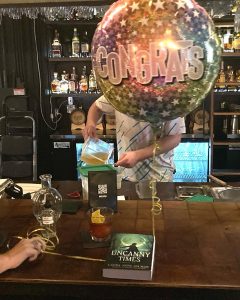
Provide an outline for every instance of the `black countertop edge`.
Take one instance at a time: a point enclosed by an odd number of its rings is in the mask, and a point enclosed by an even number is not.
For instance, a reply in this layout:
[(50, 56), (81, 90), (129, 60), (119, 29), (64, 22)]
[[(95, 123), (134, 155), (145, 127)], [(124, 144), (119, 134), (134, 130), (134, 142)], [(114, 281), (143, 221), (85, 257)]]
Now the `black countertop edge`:
[[(62, 132), (57, 132), (50, 135), (50, 139), (53, 140), (83, 140), (83, 137), (80, 130), (79, 133), (79, 134), (66, 133)], [(194, 140), (198, 141), (205, 140), (203, 141), (209, 140), (209, 135), (197, 134), (183, 134), (182, 137), (182, 141), (189, 141)], [(103, 134), (98, 134), (99, 139), (103, 139), (108, 140), (106, 139), (114, 140), (116, 139), (116, 135), (115, 132), (109, 132), (111, 133)]]

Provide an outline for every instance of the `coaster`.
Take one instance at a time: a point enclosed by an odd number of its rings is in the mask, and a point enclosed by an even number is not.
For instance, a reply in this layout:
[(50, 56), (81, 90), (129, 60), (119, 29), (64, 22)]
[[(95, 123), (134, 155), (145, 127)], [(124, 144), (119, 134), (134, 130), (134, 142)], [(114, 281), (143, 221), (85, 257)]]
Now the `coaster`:
[(92, 240), (90, 234), (88, 232), (84, 231), (85, 232), (81, 232), (81, 235), (83, 243), (83, 247), (86, 248), (100, 248), (109, 247), (110, 245), (110, 243), (111, 239), (105, 242), (97, 242)]

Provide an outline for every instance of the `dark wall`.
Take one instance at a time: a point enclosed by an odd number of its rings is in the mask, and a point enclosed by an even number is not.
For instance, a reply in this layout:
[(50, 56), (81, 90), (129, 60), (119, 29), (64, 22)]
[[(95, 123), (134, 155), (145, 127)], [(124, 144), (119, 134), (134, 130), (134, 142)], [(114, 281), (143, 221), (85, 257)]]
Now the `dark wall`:
[[(1, 26), (1, 44), (2, 50), (0, 53), (0, 80), (1, 88), (7, 88), (24, 87), (26, 90), (26, 94), (30, 97), (29, 105), (30, 110), (34, 111), (34, 116), (36, 121), (36, 125), (38, 160), (38, 173), (40, 174), (51, 171), (49, 163), (50, 146), (49, 145), (49, 135), (53, 130), (46, 126), (46, 123), (51, 124), (48, 116), (50, 115), (49, 108), (49, 101), (44, 94), (45, 94), (44, 89), (48, 81), (46, 58), (47, 58), (46, 39), (46, 27), (43, 21), (39, 19), (35, 21), (28, 18), (23, 18), (19, 20), (14, 20), (4, 16)], [(40, 94), (40, 86), (42, 87)]]
[[(51, 173), (52, 169), (51, 161), (52, 149), (49, 136), (57, 131), (63, 130), (69, 134), (71, 125), (70, 116), (67, 112), (66, 105), (66, 98), (59, 97), (50, 99), (48, 92), (54, 71), (61, 71), (65, 69), (69, 72), (75, 66), (79, 75), (85, 63), (84, 61), (71, 63), (67, 62), (50, 63), (48, 59), (49, 50), (49, 46), (52, 40), (55, 26), (50, 25), (39, 18), (35, 20), (24, 17), (19, 20), (14, 20), (8, 17), (4, 17), (0, 29), (0, 39), (2, 48), (0, 51), (0, 89), (8, 92), (10, 88), (21, 87), (25, 87), (27, 95), (30, 97), (30, 109), (34, 112), (34, 116), (36, 121), (38, 162), (38, 174)], [(86, 113), (93, 102), (99, 96), (95, 95), (89, 97), (86, 95), (88, 99), (84, 96), (74, 99), (74, 103), (76, 107), (81, 106)], [(51, 112), (50, 101), (52, 101), (52, 108), (61, 107), (60, 111), (62, 118), (57, 124), (51, 120), (50, 116)], [(86, 27), (92, 38), (97, 23), (92, 25), (86, 24), (79, 26), (83, 31)], [(72, 24), (66, 27), (62, 27), (60, 22), (59, 29), (67, 31), (68, 36), (71, 37), (74, 25)], [(89, 60), (86, 67), (89, 75), (91, 68), (91, 63)], [(0, 92), (0, 96), (4, 94)]]

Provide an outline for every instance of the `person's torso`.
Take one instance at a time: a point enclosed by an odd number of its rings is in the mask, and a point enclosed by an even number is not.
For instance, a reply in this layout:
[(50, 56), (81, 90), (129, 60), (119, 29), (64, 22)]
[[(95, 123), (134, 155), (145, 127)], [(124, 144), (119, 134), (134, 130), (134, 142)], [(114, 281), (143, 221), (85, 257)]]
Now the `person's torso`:
[[(123, 114), (117, 111), (115, 112), (116, 118), (116, 132), (117, 138), (118, 156), (125, 152), (138, 150), (139, 149), (144, 148), (154, 143), (154, 134), (150, 124), (145, 122), (138, 121)], [(138, 181), (146, 179), (155, 179), (158, 181), (171, 181), (173, 172), (175, 167), (173, 161), (173, 150), (168, 152), (157, 156), (153, 160), (153, 157), (149, 158), (137, 163), (133, 168), (124, 168), (124, 176), (127, 180), (134, 181)], [(164, 124), (160, 136), (165, 136)]]

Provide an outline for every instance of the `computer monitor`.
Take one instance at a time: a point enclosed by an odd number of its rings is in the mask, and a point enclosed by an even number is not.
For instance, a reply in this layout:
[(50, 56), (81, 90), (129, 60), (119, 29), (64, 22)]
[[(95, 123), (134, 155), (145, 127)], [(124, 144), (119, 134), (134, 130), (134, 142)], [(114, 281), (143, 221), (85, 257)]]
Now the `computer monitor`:
[(208, 182), (209, 166), (209, 141), (183, 141), (175, 148), (174, 153), (174, 162), (176, 167), (176, 171), (173, 181), (176, 182)]

